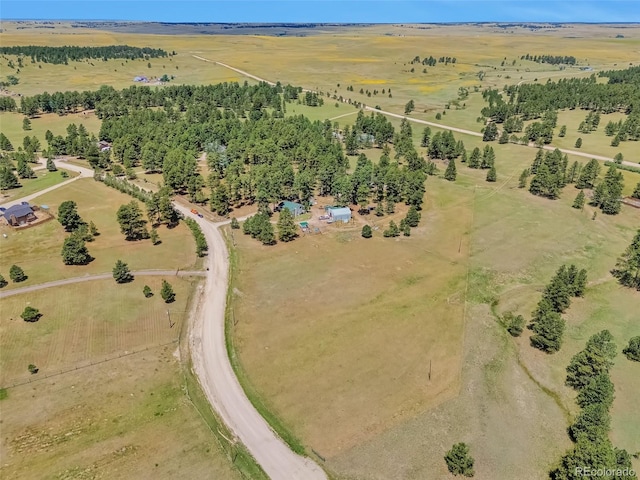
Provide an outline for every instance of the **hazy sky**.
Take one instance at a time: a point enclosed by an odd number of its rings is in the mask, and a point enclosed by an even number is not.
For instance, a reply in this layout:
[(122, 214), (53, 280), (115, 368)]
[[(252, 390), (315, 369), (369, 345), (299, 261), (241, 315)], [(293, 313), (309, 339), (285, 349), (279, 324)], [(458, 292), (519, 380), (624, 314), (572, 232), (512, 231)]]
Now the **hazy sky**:
[(58, 19), (125, 20), (174, 22), (370, 22), (374, 23), (413, 22), (525, 21), (530, 22), (640, 22), (640, 0), (536, 0), (497, 0), (493, 1), (475, 0), (292, 0), (285, 1), (257, 0), (220, 1), (216, 0), (143, 0), (121, 1), (89, 0), (78, 1), (54, 0), (31, 1), (27, 0), (0, 0), (0, 19)]

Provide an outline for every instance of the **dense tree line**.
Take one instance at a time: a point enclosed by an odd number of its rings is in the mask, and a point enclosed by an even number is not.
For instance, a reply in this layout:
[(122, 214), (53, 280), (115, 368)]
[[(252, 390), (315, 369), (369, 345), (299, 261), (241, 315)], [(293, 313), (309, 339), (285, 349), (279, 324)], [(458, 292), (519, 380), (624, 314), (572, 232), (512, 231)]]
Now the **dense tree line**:
[[(495, 89), (488, 89), (483, 92), (483, 97), (488, 105), (482, 109), (482, 115), (499, 124), (505, 123), (509, 130), (516, 131), (520, 120), (532, 120), (540, 118), (547, 112), (555, 112), (562, 109), (573, 109), (580, 108), (594, 112), (607, 113), (621, 111), (627, 114), (638, 114), (640, 107), (640, 76), (635, 73), (636, 66), (618, 73), (608, 72), (611, 76), (608, 84), (598, 83), (595, 75), (585, 78), (576, 78), (562, 79), (556, 82), (548, 81), (542, 85), (537, 83), (505, 86), (503, 93)], [(625, 126), (624, 131), (630, 139), (638, 138), (637, 119)], [(611, 135), (615, 134), (615, 126), (611, 126), (607, 132)], [(592, 127), (597, 117), (590, 117)], [(548, 134), (536, 136), (548, 137)], [(530, 135), (528, 140), (533, 140)]]
[(532, 346), (548, 353), (557, 352), (561, 347), (565, 326), (565, 322), (561, 315), (570, 305), (572, 297), (579, 297), (583, 296), (587, 281), (587, 273), (585, 269), (578, 270), (573, 264), (568, 267), (562, 264), (550, 282), (545, 288), (542, 296), (533, 315), (530, 326), (533, 333), (530, 339)]
[(168, 56), (167, 52), (161, 49), (156, 49), (148, 47), (143, 48), (124, 45), (116, 45), (96, 47), (78, 46), (63, 46), (57, 47), (28, 45), (26, 46), (6, 46), (0, 47), (0, 54), (9, 55), (18, 55), (31, 57), (32, 62), (39, 62), (57, 64), (68, 64), (68, 61), (78, 61), (86, 59), (100, 59), (104, 61), (111, 59), (144, 59), (164, 57)]
[(438, 59), (430, 55), (429, 57), (425, 57), (421, 59), (421, 56), (416, 56), (408, 63), (413, 64), (421, 64), (427, 66), (436, 66), (437, 63), (443, 63), (446, 65), (450, 63), (454, 64), (458, 61), (455, 57), (445, 56), (438, 57)]
[(631, 458), (627, 450), (615, 448), (608, 437), (611, 421), (609, 412), (614, 398), (614, 388), (609, 372), (616, 354), (616, 348), (611, 333), (606, 329), (589, 338), (584, 349), (573, 356), (567, 368), (566, 384), (578, 391), (576, 400), (581, 410), (568, 430), (575, 447), (563, 456), (558, 465), (549, 475), (552, 480), (575, 480), (589, 476), (593, 476), (593, 472), (603, 472), (603, 478), (620, 478), (637, 479), (632, 467)]
[(568, 65), (576, 65), (576, 59), (574, 56), (550, 55), (532, 55), (528, 53), (521, 56), (520, 59), (525, 60), (532, 61), (538, 63), (545, 63), (555, 65), (561, 64)]
[(189, 228), (193, 235), (194, 239), (196, 243), (196, 256), (200, 257), (204, 256), (208, 250), (208, 245), (205, 237), (198, 223), (194, 220), (190, 218), (185, 218), (184, 220), (186, 224)]

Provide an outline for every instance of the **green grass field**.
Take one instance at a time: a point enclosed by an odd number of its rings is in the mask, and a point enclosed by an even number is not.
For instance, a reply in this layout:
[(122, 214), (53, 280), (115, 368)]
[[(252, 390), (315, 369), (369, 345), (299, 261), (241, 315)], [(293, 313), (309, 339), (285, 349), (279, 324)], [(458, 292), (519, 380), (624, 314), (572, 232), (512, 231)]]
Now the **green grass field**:
[[(49, 172), (45, 170), (35, 170), (36, 178), (30, 179), (19, 179), (21, 187), (14, 189), (4, 191), (0, 201), (4, 203), (14, 199), (24, 197), (45, 189), (63, 182), (78, 175), (76, 174), (78, 173), (69, 171), (60, 168), (57, 172)], [(63, 171), (67, 172), (68, 176), (67, 178), (62, 177), (61, 172)]]
[(68, 266), (63, 264), (60, 254), (64, 238), (68, 235), (56, 219), (27, 229), (17, 231), (6, 225), (0, 226), (0, 232), (7, 235), (0, 244), (1, 272), (8, 279), (8, 269), (13, 264), (20, 265), (29, 278), (20, 284), (10, 283), (5, 289), (41, 283), (57, 279), (111, 271), (117, 259), (122, 259), (132, 270), (155, 269), (188, 269), (196, 266), (195, 248), (191, 232), (182, 224), (172, 229), (161, 226), (158, 230), (162, 244), (153, 246), (150, 240), (127, 242), (120, 232), (116, 217), (118, 206), (132, 201), (130, 197), (96, 182), (92, 179), (80, 179), (35, 199), (32, 203), (48, 205), (55, 216), (60, 203), (67, 200), (75, 200), (80, 215), (86, 222), (93, 221), (101, 234), (92, 242), (87, 243), (88, 250), (95, 259), (86, 266)]

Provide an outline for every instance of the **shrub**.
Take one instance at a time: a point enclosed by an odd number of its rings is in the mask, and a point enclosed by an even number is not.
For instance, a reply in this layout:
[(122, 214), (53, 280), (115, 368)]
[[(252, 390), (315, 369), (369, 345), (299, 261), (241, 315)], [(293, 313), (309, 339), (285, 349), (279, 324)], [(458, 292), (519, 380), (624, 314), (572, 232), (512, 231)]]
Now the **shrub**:
[(29, 306), (26, 306), (22, 314), (20, 315), (23, 320), (27, 322), (31, 322), (32, 323), (38, 321), (41, 316), (42, 316), (39, 311), (39, 310), (33, 307)]
[(452, 449), (448, 451), (444, 458), (445, 458), (449, 472), (455, 475), (462, 475), (468, 477), (474, 477), (474, 472), (473, 468), (474, 460), (469, 454), (469, 447), (464, 443), (458, 443), (453, 445)]

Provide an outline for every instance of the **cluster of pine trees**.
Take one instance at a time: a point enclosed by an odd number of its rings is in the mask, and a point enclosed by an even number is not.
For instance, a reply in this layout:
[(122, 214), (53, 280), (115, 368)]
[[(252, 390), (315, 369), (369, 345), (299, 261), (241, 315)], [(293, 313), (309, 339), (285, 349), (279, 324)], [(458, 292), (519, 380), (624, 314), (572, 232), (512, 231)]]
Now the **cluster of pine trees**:
[[(622, 285), (635, 289), (640, 291), (640, 230), (639, 228), (631, 243), (626, 250), (618, 260), (616, 265), (612, 272), (612, 273)], [(640, 194), (640, 183), (637, 189)]]
[(546, 287), (535, 311), (529, 327), (534, 333), (530, 339), (532, 346), (548, 353), (555, 353), (561, 348), (565, 326), (565, 322), (561, 316), (571, 304), (571, 297), (579, 297), (583, 296), (587, 281), (587, 273), (585, 269), (578, 270), (573, 264), (568, 267), (563, 264)]
[(589, 134), (590, 133), (597, 130), (600, 122), (600, 114), (596, 112), (590, 111), (587, 115), (584, 121), (581, 122), (577, 130), (581, 133)]
[(605, 127), (605, 135), (613, 137), (610, 144), (613, 146), (618, 146), (621, 141), (636, 141), (640, 140), (640, 113), (633, 112), (626, 119), (622, 119), (616, 122), (609, 121)]
[(561, 64), (568, 65), (576, 65), (576, 59), (574, 56), (550, 55), (532, 55), (528, 53), (521, 56), (521, 60), (525, 60), (532, 61), (538, 63), (545, 63), (555, 65)]
[(79, 61), (85, 59), (99, 59), (106, 61), (109, 59), (130, 59), (128, 60), (167, 57), (167, 52), (161, 49), (156, 49), (148, 47), (134, 47), (126, 45), (116, 45), (95, 47), (77, 46), (62, 46), (58, 47), (26, 45), (27, 46), (6, 46), (0, 47), (0, 54), (9, 55), (18, 55), (30, 57), (32, 62), (39, 62), (57, 64), (68, 64), (69, 61)]
[(92, 221), (88, 224), (81, 218), (77, 210), (77, 204), (73, 201), (69, 200), (61, 203), (58, 209), (58, 220), (60, 223), (70, 235), (64, 240), (61, 255), (65, 265), (86, 265), (93, 259), (89, 253), (85, 242), (91, 242), (98, 233), (97, 228)]
[(446, 65), (450, 63), (455, 64), (458, 60), (454, 57), (446, 56), (442, 56), (437, 59), (431, 55), (428, 57), (421, 58), (420, 56), (416, 56), (408, 63), (413, 64), (421, 64), (427, 66), (436, 66), (437, 63), (443, 63)]
[[(580, 108), (594, 112), (607, 113), (621, 111), (629, 115), (638, 112), (638, 103), (633, 100), (640, 97), (640, 76), (636, 73), (638, 67), (632, 67), (619, 73), (604, 72), (609, 78), (609, 84), (598, 83), (595, 75), (585, 78), (572, 78), (541, 84), (536, 83), (506, 86), (502, 93), (495, 89), (488, 89), (483, 92), (483, 97), (488, 105), (482, 109), (482, 115), (499, 124), (505, 123), (514, 116), (524, 121), (541, 118), (547, 112), (556, 112), (562, 109), (573, 109)], [(634, 136), (637, 132), (636, 123), (629, 127)], [(514, 129), (516, 121), (512, 119), (508, 130)], [(547, 134), (539, 136), (547, 138)]]
[(632, 467), (631, 457), (626, 450), (614, 447), (608, 436), (611, 426), (610, 409), (614, 399), (614, 388), (609, 372), (616, 354), (616, 347), (611, 334), (608, 330), (603, 330), (589, 338), (584, 349), (573, 356), (567, 368), (566, 384), (578, 392), (576, 400), (581, 409), (573, 424), (569, 428), (569, 434), (575, 446), (563, 456), (558, 466), (550, 474), (551, 480), (565, 480), (581, 478), (585, 472), (607, 471), (614, 472), (619, 469), (625, 475), (604, 475), (610, 478), (617, 476), (632, 479), (637, 479)]

